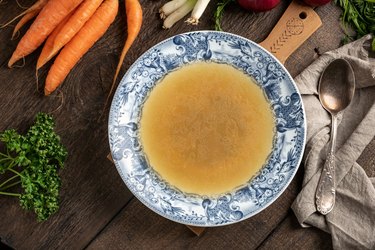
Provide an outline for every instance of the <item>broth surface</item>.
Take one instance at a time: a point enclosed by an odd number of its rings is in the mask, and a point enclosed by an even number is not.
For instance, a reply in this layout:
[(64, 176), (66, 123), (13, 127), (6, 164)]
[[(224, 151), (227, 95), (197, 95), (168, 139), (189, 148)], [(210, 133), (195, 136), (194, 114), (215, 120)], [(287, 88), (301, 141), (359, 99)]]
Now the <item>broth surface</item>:
[(203, 195), (215, 195), (232, 190), (248, 181), (265, 163), (272, 149), (275, 127), (274, 115), (262, 89), (255, 83), (253, 79), (231, 66), (224, 64), (199, 62), (181, 67), (165, 76), (153, 89), (145, 102), (140, 123), (140, 135), (142, 146), (151, 166), (170, 184), (185, 192)]

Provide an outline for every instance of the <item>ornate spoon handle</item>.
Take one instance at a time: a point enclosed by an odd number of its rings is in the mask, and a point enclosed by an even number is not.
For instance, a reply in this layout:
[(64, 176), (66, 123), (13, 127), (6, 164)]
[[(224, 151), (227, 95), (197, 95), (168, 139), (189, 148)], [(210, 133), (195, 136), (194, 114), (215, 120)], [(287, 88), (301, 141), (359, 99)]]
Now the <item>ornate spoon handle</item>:
[(316, 203), (317, 209), (321, 214), (325, 215), (329, 213), (333, 209), (335, 202), (335, 160), (334, 151), (336, 139), (337, 121), (337, 116), (332, 114), (332, 122), (331, 145), (330, 152), (328, 153), (318, 185), (316, 193)]

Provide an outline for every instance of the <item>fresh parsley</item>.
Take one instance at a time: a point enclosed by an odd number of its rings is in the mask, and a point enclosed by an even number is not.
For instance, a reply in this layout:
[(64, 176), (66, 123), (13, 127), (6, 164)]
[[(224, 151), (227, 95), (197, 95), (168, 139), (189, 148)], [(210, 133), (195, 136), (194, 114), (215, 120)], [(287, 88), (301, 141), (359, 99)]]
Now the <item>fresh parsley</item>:
[[(343, 9), (342, 20), (344, 24), (349, 25), (355, 29), (356, 33), (358, 38), (359, 38), (367, 34), (371, 33), (375, 35), (375, 0), (335, 0), (335, 3)], [(350, 41), (354, 39), (354, 37), (347, 36), (346, 42)], [(372, 50), (375, 51), (375, 38), (372, 42)]]
[[(0, 140), (4, 145), (5, 152), (0, 152), (0, 177), (7, 177), (0, 184), (0, 195), (14, 196), (19, 197), (21, 206), (28, 210), (33, 210), (36, 214), (39, 222), (47, 219), (59, 209), (59, 191), (61, 184), (60, 178), (58, 174), (58, 169), (64, 167), (64, 162), (67, 156), (67, 151), (60, 142), (60, 138), (54, 131), (54, 122), (52, 117), (44, 113), (38, 113), (36, 117), (34, 125), (30, 127), (26, 135), (20, 135), (15, 130), (10, 129), (0, 133)], [(15, 186), (22, 186), (22, 192), (17, 193), (7, 191)]]

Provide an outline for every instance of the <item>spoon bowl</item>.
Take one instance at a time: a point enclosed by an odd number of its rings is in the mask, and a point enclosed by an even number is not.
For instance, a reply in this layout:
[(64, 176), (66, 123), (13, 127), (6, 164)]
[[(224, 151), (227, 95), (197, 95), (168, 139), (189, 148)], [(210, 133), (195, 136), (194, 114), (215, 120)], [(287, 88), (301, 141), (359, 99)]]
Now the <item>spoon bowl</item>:
[(336, 114), (341, 111), (345, 109), (350, 103), (354, 95), (355, 87), (355, 81), (354, 72), (350, 64), (346, 60), (342, 59), (336, 59), (329, 64), (323, 72), (320, 79), (319, 84), (319, 95), (320, 101), (322, 105), (328, 112)]
[(324, 215), (329, 213), (333, 209), (335, 202), (335, 158), (334, 154), (336, 138), (337, 122), (337, 117), (338, 113), (344, 110), (350, 104), (355, 92), (355, 79), (354, 72), (350, 64), (345, 59), (336, 59), (329, 64), (323, 72), (320, 79), (318, 88), (319, 98), (322, 105), (332, 116), (331, 143), (330, 150), (328, 153), (327, 157), (318, 185), (316, 193), (316, 200), (317, 210)]

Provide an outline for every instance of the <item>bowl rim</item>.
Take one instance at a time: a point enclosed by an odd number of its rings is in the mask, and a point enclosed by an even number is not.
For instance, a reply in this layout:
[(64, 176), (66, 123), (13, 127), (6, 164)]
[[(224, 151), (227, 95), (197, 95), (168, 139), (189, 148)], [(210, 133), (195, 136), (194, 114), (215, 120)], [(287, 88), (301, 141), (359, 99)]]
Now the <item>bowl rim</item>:
[(258, 209), (245, 215), (240, 220), (226, 222), (221, 224), (206, 224), (208, 223), (201, 224), (188, 221), (181, 221), (173, 216), (162, 212), (154, 208), (151, 204), (138, 194), (137, 190), (134, 190), (132, 186), (128, 185), (126, 179), (121, 170), (121, 167), (118, 162), (114, 158), (113, 161), (120, 176), (123, 182), (131, 192), (141, 203), (154, 212), (165, 218), (178, 223), (191, 226), (206, 227), (218, 227), (238, 223), (250, 218), (266, 209), (278, 199), (287, 189), (294, 178), (302, 162), (303, 157), (306, 145), (307, 128), (306, 115), (304, 104), (302, 100), (302, 96), (298, 88), (296, 83), (284, 65), (272, 54), (259, 44), (249, 39), (239, 35), (228, 32), (208, 30), (198, 30), (196, 31), (192, 31), (176, 34), (164, 39), (146, 50), (133, 62), (123, 75), (113, 96), (110, 108), (107, 126), (108, 130), (108, 141), (111, 155), (112, 157), (112, 147), (110, 143), (110, 129), (112, 118), (114, 115), (114, 100), (119, 94), (119, 90), (128, 74), (140, 61), (145, 55), (163, 44), (168, 42), (177, 36), (201, 33), (208, 33), (215, 34), (215, 33), (228, 35), (247, 42), (253, 45), (275, 60), (289, 79), (293, 86), (301, 101), (301, 107), (303, 115), (303, 125), (300, 126), (303, 128), (303, 138), (301, 152), (298, 161), (289, 178), (278, 192), (277, 194), (273, 196), (270, 200)]

